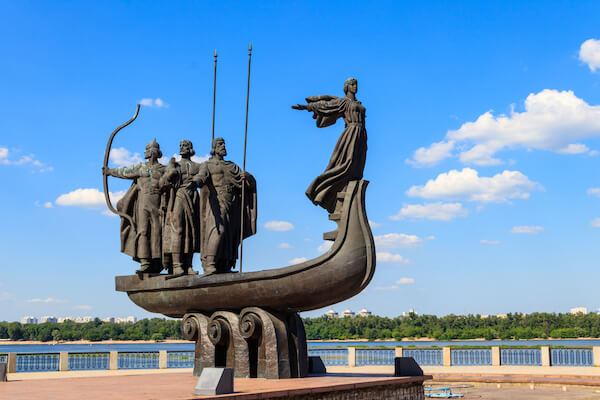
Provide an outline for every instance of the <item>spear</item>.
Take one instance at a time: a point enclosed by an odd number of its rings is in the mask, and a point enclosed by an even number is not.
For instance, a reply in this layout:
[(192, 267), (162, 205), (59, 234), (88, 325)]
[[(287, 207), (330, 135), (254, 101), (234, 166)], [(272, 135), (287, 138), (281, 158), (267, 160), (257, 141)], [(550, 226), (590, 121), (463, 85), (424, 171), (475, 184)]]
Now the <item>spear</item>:
[[(214, 142), (215, 124), (215, 116), (216, 94), (216, 89), (217, 67), (217, 51), (215, 48), (214, 59), (214, 74), (213, 95), (213, 104), (212, 125), (212, 139)], [(211, 148), (212, 146), (212, 140), (211, 142)]]
[(244, 228), (244, 219), (245, 197), (245, 179), (244, 177), (246, 169), (246, 159), (247, 139), (248, 117), (249, 101), (250, 79), (251, 58), (252, 52), (252, 47), (250, 42), (249, 46), (248, 73), (247, 87), (246, 110), (245, 124), (244, 145), (243, 168), (244, 175), (243, 173), (242, 178), (241, 203), (241, 220), (240, 243), (240, 273), (242, 272), (243, 258), (243, 250)]

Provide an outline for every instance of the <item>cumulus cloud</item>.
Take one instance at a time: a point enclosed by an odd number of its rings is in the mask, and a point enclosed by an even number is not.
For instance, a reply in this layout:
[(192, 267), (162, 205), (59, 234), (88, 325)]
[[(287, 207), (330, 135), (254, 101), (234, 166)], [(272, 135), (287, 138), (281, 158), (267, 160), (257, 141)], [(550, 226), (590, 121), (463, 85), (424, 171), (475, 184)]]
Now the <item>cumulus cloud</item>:
[(45, 202), (43, 205), (44, 208), (53, 208), (53, 203), (51, 202)]
[(498, 203), (507, 202), (511, 199), (528, 199), (532, 191), (542, 187), (537, 183), (532, 181), (519, 171), (505, 171), (492, 177), (479, 177), (478, 172), (470, 168), (465, 168), (461, 171), (455, 170), (439, 174), (437, 178), (429, 180), (424, 186), (413, 186), (405, 193), (411, 197), (419, 197), (427, 199), (438, 199), (453, 200), (476, 201), (486, 203)]
[(480, 240), (481, 245), (482, 244), (491, 245), (497, 245), (501, 243), (500, 241), (496, 240), (491, 240), (484, 239)]
[(504, 162), (494, 156), (501, 151), (511, 149), (543, 150), (566, 154), (596, 153), (580, 141), (600, 136), (600, 106), (590, 105), (570, 91), (561, 91), (545, 89), (538, 93), (531, 93), (524, 101), (525, 111), (521, 112), (512, 111), (509, 115), (502, 114), (495, 116), (489, 111), (481, 115), (474, 121), (463, 124), (459, 129), (448, 131), (443, 141), (435, 143), (426, 148), (419, 148), (408, 162), (416, 166), (431, 166), (452, 155), (452, 150), (456, 150), (460, 161), (465, 164), (486, 165), (497, 165)]
[[(74, 206), (92, 209), (102, 209), (106, 206), (104, 194), (97, 189), (93, 188), (81, 188), (59, 196), (55, 202), (57, 205), (64, 206)], [(111, 200), (114, 204), (125, 195), (126, 191), (119, 191), (114, 193), (110, 193)]]
[(591, 226), (593, 227), (600, 228), (600, 218), (594, 218), (590, 223)]
[(593, 196), (600, 197), (600, 188), (591, 188), (587, 190), (587, 194)]
[(269, 221), (264, 224), (264, 226), (267, 230), (278, 231), (282, 232), (283, 231), (290, 231), (294, 229), (294, 227), (292, 223), (285, 221)]
[(143, 161), (139, 153), (133, 153), (123, 147), (113, 148), (112, 147), (109, 158), (112, 163), (118, 166), (131, 165)]
[[(195, 155), (191, 157), (191, 160), (197, 163), (201, 163), (208, 160), (211, 157), (207, 154), (203, 156), (201, 156)], [(171, 159), (163, 155), (163, 157), (159, 159), (159, 162), (166, 165), (170, 160)], [(175, 160), (179, 162), (181, 159), (181, 155), (179, 154), (173, 154), (172, 156)]]
[(415, 279), (407, 277), (404, 277), (400, 279), (396, 282), (396, 284), (403, 285), (409, 284), (413, 284), (415, 283)]
[(512, 228), (511, 233), (516, 234), (530, 234), (532, 235), (537, 234), (543, 231), (544, 231), (544, 227), (538, 226), (516, 226)]
[(591, 72), (596, 72), (597, 69), (600, 69), (600, 40), (593, 39), (589, 39), (581, 44), (579, 55), (579, 59), (586, 64), (587, 64)]
[(293, 264), (299, 264), (304, 262), (307, 261), (307, 258), (303, 257), (297, 257), (299, 258), (294, 258), (288, 261), (288, 264), (292, 265)]
[(442, 160), (451, 157), (454, 146), (454, 141), (441, 142), (433, 143), (428, 148), (422, 147), (416, 150), (412, 159), (407, 159), (406, 163), (410, 164), (416, 167), (425, 167), (434, 166)]
[(34, 154), (24, 155), (18, 156), (18, 151), (16, 158), (12, 156), (8, 148), (0, 147), (0, 165), (11, 165), (15, 166), (26, 165), (30, 165), (35, 167), (37, 171), (41, 173), (53, 171), (53, 167), (48, 166), (41, 162), (35, 158)]
[(409, 260), (398, 254), (394, 254), (387, 252), (377, 252), (376, 254), (376, 258), (378, 262), (404, 263), (409, 263)]
[(150, 98), (142, 98), (139, 102), (140, 105), (148, 107), (157, 108), (164, 108), (162, 107), (168, 108), (169, 106), (168, 104), (164, 102), (161, 98), (154, 98), (156, 99)]
[(27, 300), (27, 302), (32, 303), (61, 303), (65, 301), (49, 297), (45, 299), (37, 298), (33, 298), (29, 300)]
[[(374, 240), (377, 248), (386, 248), (390, 249), (397, 248), (415, 247), (421, 245), (423, 241), (423, 239), (415, 235), (410, 235), (402, 233), (389, 233), (387, 234), (374, 236)], [(428, 236), (427, 240), (431, 240)]]
[(293, 248), (293, 246), (288, 243), (283, 242), (278, 245), (279, 248), (286, 249)]
[(318, 246), (317, 250), (319, 253), (323, 253), (329, 251), (333, 244), (333, 242), (329, 241), (325, 241), (320, 245)]
[(450, 221), (458, 217), (465, 217), (469, 212), (463, 207), (461, 203), (450, 203), (434, 202), (436, 203), (420, 204), (404, 205), (402, 209), (395, 215), (388, 217), (393, 220), (400, 220), (405, 218), (414, 219), (424, 219), (440, 221)]

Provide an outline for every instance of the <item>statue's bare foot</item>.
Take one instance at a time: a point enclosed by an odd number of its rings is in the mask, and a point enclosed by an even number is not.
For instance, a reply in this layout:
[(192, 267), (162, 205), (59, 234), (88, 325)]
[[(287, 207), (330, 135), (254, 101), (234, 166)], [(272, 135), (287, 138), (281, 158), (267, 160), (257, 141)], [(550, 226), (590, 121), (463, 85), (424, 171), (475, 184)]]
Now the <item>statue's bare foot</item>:
[(187, 274), (190, 275), (198, 275), (199, 273), (198, 271), (194, 271), (190, 266), (187, 270)]
[(140, 268), (136, 272), (137, 274), (148, 273), (153, 272), (151, 271), (152, 267), (151, 264), (142, 264)]

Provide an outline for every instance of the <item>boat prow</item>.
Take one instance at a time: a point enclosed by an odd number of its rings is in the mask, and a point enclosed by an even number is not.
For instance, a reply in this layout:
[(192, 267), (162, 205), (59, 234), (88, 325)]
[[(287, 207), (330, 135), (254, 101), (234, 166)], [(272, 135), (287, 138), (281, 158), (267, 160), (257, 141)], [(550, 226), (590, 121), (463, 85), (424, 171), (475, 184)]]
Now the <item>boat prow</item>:
[(324, 239), (335, 240), (328, 252), (314, 259), (291, 266), (255, 272), (218, 274), (206, 276), (200, 275), (187, 275), (170, 279), (168, 275), (143, 276), (133, 275), (116, 277), (116, 290), (126, 292), (133, 302), (148, 311), (162, 314), (172, 317), (180, 317), (189, 312), (212, 312), (216, 310), (241, 310), (247, 307), (259, 307), (287, 313), (311, 310), (328, 306), (352, 297), (362, 291), (369, 284), (375, 269), (375, 247), (365, 208), (365, 193), (368, 181), (350, 181), (345, 191), (338, 194), (339, 205), (329, 219), (337, 222), (338, 230), (324, 234)]

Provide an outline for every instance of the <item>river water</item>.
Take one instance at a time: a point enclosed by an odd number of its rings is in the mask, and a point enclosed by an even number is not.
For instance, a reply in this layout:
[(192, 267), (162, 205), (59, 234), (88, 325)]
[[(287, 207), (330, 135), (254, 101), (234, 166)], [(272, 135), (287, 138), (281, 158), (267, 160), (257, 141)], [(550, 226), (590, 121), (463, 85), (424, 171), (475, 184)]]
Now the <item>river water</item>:
[[(541, 345), (558, 346), (600, 346), (600, 339), (566, 339), (564, 340), (531, 340), (457, 341), (396, 341), (384, 342), (346, 341), (324, 342), (309, 342), (308, 347), (313, 349), (320, 348), (330, 348), (356, 346), (382, 346), (389, 347), (402, 346), (431, 347), (436, 346), (440, 347), (449, 346), (537, 346)], [(127, 352), (153, 352), (161, 350), (176, 351), (194, 351), (194, 343), (138, 343), (116, 344), (97, 343), (93, 344), (32, 344), (0, 345), (0, 354), (7, 353), (47, 353), (70, 352), (106, 352), (110, 351)]]

